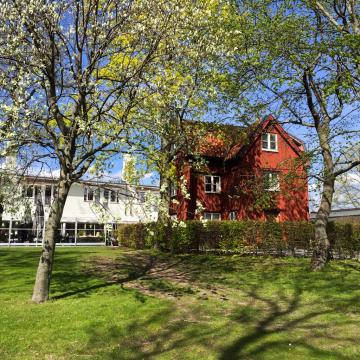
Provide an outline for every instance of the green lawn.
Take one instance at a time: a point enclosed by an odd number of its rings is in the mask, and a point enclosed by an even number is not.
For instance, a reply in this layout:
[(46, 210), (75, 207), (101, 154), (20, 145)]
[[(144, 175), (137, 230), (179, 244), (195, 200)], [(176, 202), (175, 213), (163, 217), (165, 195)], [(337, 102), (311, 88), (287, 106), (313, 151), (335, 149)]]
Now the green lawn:
[(360, 348), (360, 263), (355, 261), (332, 262), (321, 274), (308, 272), (308, 259), (284, 258), (280, 259), (233, 256), (193, 255), (173, 256), (142, 251), (137, 252), (105, 248), (57, 248), (51, 296), (52, 300), (42, 306), (29, 303), (40, 248), (0, 248), (0, 359), (221, 359), (359, 359)]

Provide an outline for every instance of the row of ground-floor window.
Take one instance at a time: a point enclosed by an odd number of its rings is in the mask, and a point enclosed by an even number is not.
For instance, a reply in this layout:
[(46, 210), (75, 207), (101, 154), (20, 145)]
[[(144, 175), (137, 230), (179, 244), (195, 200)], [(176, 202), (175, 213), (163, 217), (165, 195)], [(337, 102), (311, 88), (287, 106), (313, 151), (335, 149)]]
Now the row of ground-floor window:
[[(218, 221), (223, 220), (241, 220), (238, 216), (238, 212), (236, 211), (230, 211), (230, 212), (226, 214), (226, 216), (219, 212), (204, 212), (203, 215), (203, 219), (206, 220)], [(272, 210), (268, 210), (264, 211), (265, 219), (270, 220), (278, 220), (279, 215), (280, 211), (276, 209), (270, 209)], [(176, 217), (176, 215), (173, 216)]]
[[(86, 222), (62, 222), (59, 231), (58, 242), (65, 243), (111, 243), (113, 240), (113, 233), (116, 228), (116, 224), (105, 224)], [(42, 242), (44, 230), (44, 220), (26, 223), (18, 221), (9, 221), (2, 221), (0, 229), (0, 243), (35, 243)]]

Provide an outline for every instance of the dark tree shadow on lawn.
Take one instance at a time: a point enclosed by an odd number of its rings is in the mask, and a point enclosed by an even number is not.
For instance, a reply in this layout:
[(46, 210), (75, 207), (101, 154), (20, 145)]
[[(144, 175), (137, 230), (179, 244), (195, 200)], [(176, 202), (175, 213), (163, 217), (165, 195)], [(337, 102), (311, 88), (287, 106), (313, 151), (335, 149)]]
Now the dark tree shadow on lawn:
[[(239, 359), (251, 359), (261, 354), (264, 354), (267, 350), (277, 348), (288, 348), (292, 345), (288, 339), (280, 340), (267, 340), (266, 338), (278, 334), (285, 333), (292, 330), (305, 330), (309, 321), (313, 320), (320, 316), (332, 312), (329, 309), (320, 311), (310, 311), (300, 315), (295, 315), (301, 308), (301, 290), (295, 286), (294, 293), (290, 296), (286, 296), (279, 292), (276, 300), (262, 296), (254, 289), (249, 292), (248, 295), (251, 302), (255, 301), (265, 307), (266, 310), (258, 313), (261, 319), (257, 320), (247, 314), (247, 307), (240, 309), (239, 313), (232, 318), (239, 323), (251, 325), (249, 333), (235, 340), (231, 345), (224, 348), (218, 360)], [(334, 356), (334, 352), (319, 349), (314, 346), (309, 344), (305, 339), (296, 339), (296, 346), (305, 347), (314, 354), (320, 353), (324, 355)], [(349, 359), (345, 356), (339, 354), (338, 359)], [(321, 325), (317, 325), (317, 329), (321, 327)]]
[[(317, 331), (323, 331), (320, 336), (324, 337), (328, 326), (336, 326), (325, 316), (354, 310), (358, 305), (356, 292), (351, 296), (343, 297), (344, 290), (353, 288), (354, 269), (347, 268), (329, 273), (311, 274), (307, 272), (300, 266), (267, 259), (236, 258), (209, 256), (173, 256), (169, 254), (154, 255), (144, 252), (129, 251), (116, 258), (97, 257), (91, 260), (91, 265), (85, 272), (56, 274), (61, 287), (57, 290), (67, 289), (52, 299), (61, 299), (73, 296), (86, 296), (96, 290), (110, 286), (135, 283), (140, 280), (145, 282), (172, 280), (206, 288), (209, 284), (213, 287), (222, 286), (233, 293), (238, 289), (246, 300), (235, 306), (237, 298), (229, 298), (232, 307), (228, 307), (220, 324), (212, 321), (210, 316), (222, 317), (217, 312), (221, 299), (217, 297), (209, 298), (211, 312), (207, 313), (201, 305), (207, 300), (194, 296), (189, 307), (185, 300), (182, 306), (188, 308), (179, 315), (176, 303), (160, 311), (140, 314), (129, 314), (125, 328), (122, 323), (99, 329), (96, 323), (86, 329), (90, 339), (84, 352), (99, 353), (103, 359), (153, 359), (165, 353), (189, 351), (199, 346), (210, 355), (218, 354), (218, 360), (237, 359), (262, 359), (264, 354), (279, 349), (280, 354), (291, 354), (294, 348), (289, 349), (289, 339), (279, 337), (296, 336), (296, 347), (313, 357), (334, 358), (346, 360), (351, 358), (337, 350), (356, 343), (355, 336), (347, 338), (335, 335), (328, 339), (335, 349), (327, 350), (313, 341)], [(72, 290), (68, 289), (67, 280), (80, 275)], [(349, 318), (345, 316), (344, 323), (337, 322), (339, 326), (351, 325)], [(312, 301), (305, 300), (304, 292), (312, 292)], [(202, 321), (203, 315), (209, 315), (210, 321)], [(315, 302), (320, 298), (325, 302), (320, 305)], [(166, 287), (165, 292), (178, 291)], [(91, 280), (103, 282), (91, 285)], [(138, 297), (139, 302), (143, 302), (143, 295)], [(324, 316), (326, 321), (316, 322)], [(145, 294), (141, 289), (136, 294)], [(239, 338), (234, 338), (234, 334), (240, 334)], [(234, 281), (233, 273), (237, 274)], [(162, 289), (156, 289), (157, 294)], [(268, 284), (280, 284), (274, 286)]]
[[(211, 327), (195, 327), (184, 319), (178, 319), (174, 318), (174, 307), (169, 307), (153, 313), (145, 319), (134, 314), (135, 319), (126, 326), (112, 326), (103, 331), (98, 331), (94, 325), (87, 328), (87, 332), (89, 336), (86, 348), (82, 351), (92, 353), (96, 351), (100, 353), (102, 359), (129, 359), (138, 360), (155, 359), (159, 356), (176, 351), (177, 358), (181, 358), (180, 354), (182, 349), (189, 351), (189, 347), (193, 346), (199, 343), (204, 344), (208, 342), (208, 347), (211, 347), (211, 339), (215, 330)], [(106, 344), (108, 345), (108, 341), (113, 344), (112, 349), (104, 353), (98, 350)], [(155, 332), (153, 328), (154, 324), (162, 324)]]
[[(281, 348), (285, 351), (294, 351), (294, 346), (305, 349), (314, 358), (330, 358), (348, 360), (355, 358), (333, 349), (320, 348), (314, 344), (314, 337), (320, 337), (316, 333), (320, 331), (330, 346), (335, 343), (336, 349), (341, 348), (345, 349), (348, 344), (354, 346), (358, 344), (356, 336), (350, 337), (341, 336), (341, 332), (329, 336), (327, 332), (328, 328), (333, 326), (336, 330), (358, 324), (357, 320), (348, 317), (347, 312), (359, 315), (359, 290), (358, 283), (354, 281), (354, 272), (349, 273), (349, 268), (358, 271), (357, 266), (350, 264), (344, 264), (343, 269), (330, 270), (326, 273), (310, 273), (307, 269), (293, 274), (290, 278), (293, 281), (286, 285), (291, 285), (292, 295), (288, 295), (284, 292), (279, 291), (271, 297), (266, 297), (262, 295), (261, 283), (278, 282), (282, 277), (279, 268), (271, 269), (263, 273), (258, 285), (251, 285), (243, 288), (250, 300), (249, 305), (254, 302), (262, 305), (267, 310), (259, 311), (260, 320), (255, 319), (247, 314), (247, 306), (243, 307), (234, 318), (239, 324), (249, 324), (251, 329), (248, 334), (240, 337), (231, 344), (223, 349), (219, 360), (236, 359), (262, 359), (264, 354), (268, 351)], [(309, 302), (302, 299), (304, 291), (316, 293), (318, 301)], [(273, 339), (280, 335), (289, 333), (296, 334), (294, 344), (288, 339), (281, 340)], [(325, 322), (317, 322), (318, 318), (330, 316)], [(335, 320), (330, 320), (333, 315), (340, 316)], [(308, 335), (298, 336), (303, 333)]]
[(348, 269), (354, 270), (358, 272), (360, 272), (360, 262), (356, 264), (354, 263), (344, 262), (343, 265), (345, 268), (350, 268)]
[[(162, 256), (156, 256), (149, 253), (134, 251), (123, 252), (121, 256), (116, 258), (100, 257), (96, 257), (90, 260), (83, 269), (79, 269), (75, 272), (69, 271), (56, 272), (54, 279), (56, 280), (53, 286), (53, 291), (61, 293), (50, 298), (54, 300), (61, 299), (73, 296), (81, 297), (88, 296), (93, 291), (115, 285), (121, 285), (128, 284), (128, 287), (132, 287), (140, 291), (164, 293), (168, 293), (176, 297), (180, 296), (186, 293), (192, 293), (191, 288), (184, 286), (173, 286), (166, 281), (169, 279), (174, 282), (186, 284), (190, 282), (191, 278), (190, 274), (192, 270), (181, 266), (183, 258), (172, 258), (166, 259)], [(139, 282), (135, 283), (135, 280), (140, 280), (145, 282), (150, 286), (142, 287)], [(92, 285), (91, 282), (97, 282)]]
[[(52, 300), (62, 299), (73, 296), (85, 296), (96, 290), (114, 285), (121, 285), (125, 283), (133, 281), (146, 275), (154, 265), (155, 258), (150, 255), (137, 253), (122, 259), (115, 258), (115, 259), (99, 257), (95, 258), (89, 262), (89, 267), (75, 274), (66, 272), (58, 273), (56, 275), (56, 279), (58, 283), (62, 287), (68, 288), (68, 284), (76, 277), (75, 289), (51, 297)], [(105, 282), (92, 285), (82, 286), (92, 280), (98, 280), (100, 279), (104, 280)]]
[[(336, 350), (321, 348), (313, 344), (310, 334), (312, 330), (326, 329), (327, 324), (316, 324), (316, 318), (328, 314), (330, 310), (312, 311), (310, 305), (308, 310), (302, 309), (301, 298), (302, 292), (297, 287), (291, 295), (285, 295), (280, 291), (277, 295), (277, 300), (259, 295), (262, 290), (260, 286), (248, 293), (248, 305), (232, 312), (228, 320), (220, 325), (198, 321), (188, 321), (188, 318), (179, 316), (171, 306), (167, 308), (152, 313), (145, 317), (140, 314), (133, 314), (134, 319), (127, 326), (115, 325), (99, 330), (94, 323), (86, 329), (89, 336), (86, 348), (81, 351), (92, 354), (96, 352), (104, 359), (155, 359), (159, 356), (167, 356), (180, 359), (182, 353), (186, 359), (192, 354), (194, 359), (206, 359), (217, 354), (218, 360), (241, 359), (265, 359), (268, 351), (279, 349), (279, 356), (291, 356), (291, 347), (289, 351), (289, 338), (279, 339), (277, 335), (292, 336), (288, 331), (294, 331), (301, 332), (292, 345), (304, 350), (309, 357), (335, 358), (341, 360), (350, 360), (351, 358)], [(348, 343), (356, 343), (355, 339), (338, 337), (334, 335), (331, 340), (339, 342), (344, 346)], [(224, 348), (223, 344), (228, 342), (228, 337), (240, 331), (244, 334)], [(199, 311), (195, 307), (188, 316), (199, 317)], [(257, 313), (248, 314), (249, 306)], [(109, 344), (112, 344), (109, 352)]]
[[(73, 296), (82, 297), (88, 296), (94, 291), (118, 284), (121, 285), (126, 284), (143, 292), (163, 293), (174, 297), (178, 297), (188, 293), (195, 293), (192, 288), (196, 282), (196, 287), (213, 288), (212, 280), (221, 281), (221, 277), (227, 274), (243, 270), (236, 268), (236, 262), (227, 257), (225, 261), (219, 261), (219, 257), (202, 255), (181, 256), (174, 256), (170, 254), (154, 254), (138, 251), (122, 251), (121, 256), (114, 258), (105, 256), (92, 258), (85, 263), (83, 267), (79, 266), (79, 260), (73, 256), (67, 258), (62, 255), (62, 264), (55, 269), (51, 290), (54, 295), (50, 298), (54, 300), (61, 299)], [(133, 281), (140, 280), (144, 283), (145, 287), (140, 284)], [(247, 262), (246, 268), (249, 269), (251, 263)]]
[[(0, 249), (0, 272), (3, 276), (0, 276), (0, 288), (1, 292), (19, 292), (24, 291), (28, 292), (30, 296), (35, 279), (37, 266), (38, 264), (41, 252), (41, 246), (29, 248), (27, 247), (12, 247), (4, 249)], [(61, 281), (64, 287), (72, 283), (80, 281), (87, 283), (83, 273), (77, 271), (80, 262), (77, 250), (68, 248), (65, 252), (59, 254), (59, 259), (55, 259), (55, 269), (54, 274), (57, 275), (58, 273), (64, 275), (64, 277)], [(87, 251), (87, 255), (92, 253), (91, 251)]]

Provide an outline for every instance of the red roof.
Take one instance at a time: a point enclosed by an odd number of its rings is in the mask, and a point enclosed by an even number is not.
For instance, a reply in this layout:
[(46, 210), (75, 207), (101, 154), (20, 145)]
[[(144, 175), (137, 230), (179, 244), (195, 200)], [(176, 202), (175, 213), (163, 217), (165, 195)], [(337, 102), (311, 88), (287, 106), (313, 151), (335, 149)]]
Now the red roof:
[(247, 127), (242, 126), (217, 124), (211, 123), (211, 128), (205, 137), (200, 141), (198, 150), (201, 156), (205, 156), (229, 159), (235, 157), (239, 152), (243, 148), (251, 142), (253, 134), (259, 126), (259, 122)]
[(275, 123), (279, 128), (280, 133), (285, 137), (292, 147), (294, 147), (296, 151), (303, 150), (303, 144), (297, 139), (285, 132), (272, 115), (268, 115), (263, 121), (254, 123), (254, 124), (247, 127), (244, 127), (232, 125), (220, 125), (211, 123), (211, 128), (208, 133), (199, 144), (199, 149), (200, 155), (204, 156), (222, 158), (228, 160), (240, 155), (240, 153), (245, 151), (254, 141), (270, 123)]

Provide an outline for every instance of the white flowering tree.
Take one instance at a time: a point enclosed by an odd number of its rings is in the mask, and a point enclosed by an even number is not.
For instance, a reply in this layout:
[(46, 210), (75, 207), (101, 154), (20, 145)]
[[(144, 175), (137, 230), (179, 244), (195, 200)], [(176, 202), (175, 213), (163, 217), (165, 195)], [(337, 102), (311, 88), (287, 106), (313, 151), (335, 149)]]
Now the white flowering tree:
[[(132, 125), (133, 117), (144, 97), (153, 95), (148, 91), (151, 78), (163, 56), (172, 50), (160, 48), (161, 40), (169, 35), (171, 20), (177, 16), (178, 7), (169, 8), (166, 1), (144, 0), (135, 1), (109, 0), (30, 0), (25, 2), (18, 0), (0, 0), (0, 31), (1, 37), (0, 60), (0, 92), (1, 96), (0, 119), (0, 141), (4, 143), (10, 141), (16, 145), (18, 152), (37, 154), (35, 160), (60, 169), (56, 195), (52, 204), (49, 219), (46, 225), (44, 243), (40, 259), (32, 299), (38, 303), (48, 300), (51, 275), (53, 267), (55, 246), (64, 206), (71, 184), (85, 175), (90, 167), (106, 163), (113, 155), (123, 149), (126, 132)], [(107, 66), (116, 57), (117, 77), (107, 70)]]

